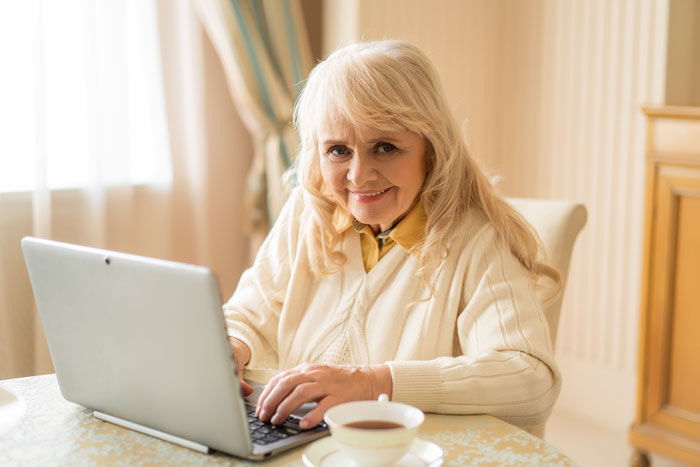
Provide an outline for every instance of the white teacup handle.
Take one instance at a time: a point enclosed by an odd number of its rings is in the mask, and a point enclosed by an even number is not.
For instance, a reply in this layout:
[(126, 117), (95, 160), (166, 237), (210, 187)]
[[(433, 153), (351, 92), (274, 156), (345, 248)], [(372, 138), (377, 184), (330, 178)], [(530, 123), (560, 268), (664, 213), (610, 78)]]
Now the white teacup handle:
[(378, 396), (378, 401), (381, 402), (388, 402), (389, 400), (389, 398), (387, 394), (380, 394), (379, 398)]

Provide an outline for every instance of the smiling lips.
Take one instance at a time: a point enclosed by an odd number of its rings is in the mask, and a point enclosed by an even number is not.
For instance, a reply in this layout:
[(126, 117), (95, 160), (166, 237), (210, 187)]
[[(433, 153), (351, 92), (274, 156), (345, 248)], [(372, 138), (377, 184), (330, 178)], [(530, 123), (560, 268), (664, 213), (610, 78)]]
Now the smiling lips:
[(365, 191), (361, 192), (357, 191), (349, 191), (358, 202), (365, 203), (376, 202), (383, 198), (385, 195), (392, 187), (390, 187), (381, 191)]

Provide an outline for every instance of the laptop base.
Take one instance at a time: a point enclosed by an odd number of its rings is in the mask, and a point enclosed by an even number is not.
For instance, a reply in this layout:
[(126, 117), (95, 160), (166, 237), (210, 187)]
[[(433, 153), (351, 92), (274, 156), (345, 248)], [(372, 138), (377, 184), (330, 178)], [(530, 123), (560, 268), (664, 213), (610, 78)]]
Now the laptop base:
[(199, 452), (205, 454), (210, 454), (210, 448), (204, 445), (144, 426), (116, 417), (96, 411), (93, 411), (93, 416), (104, 421), (111, 423), (161, 439)]

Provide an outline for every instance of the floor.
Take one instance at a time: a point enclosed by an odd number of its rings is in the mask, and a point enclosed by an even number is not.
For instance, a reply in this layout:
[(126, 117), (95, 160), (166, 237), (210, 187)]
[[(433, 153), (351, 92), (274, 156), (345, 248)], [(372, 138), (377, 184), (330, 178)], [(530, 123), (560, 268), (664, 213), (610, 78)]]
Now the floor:
[[(578, 416), (555, 410), (547, 423), (545, 437), (547, 441), (582, 467), (627, 467), (632, 450), (627, 441), (627, 435), (626, 431), (620, 431), (585, 420)], [(651, 467), (686, 467), (687, 464), (680, 463), (660, 456), (651, 456)]]

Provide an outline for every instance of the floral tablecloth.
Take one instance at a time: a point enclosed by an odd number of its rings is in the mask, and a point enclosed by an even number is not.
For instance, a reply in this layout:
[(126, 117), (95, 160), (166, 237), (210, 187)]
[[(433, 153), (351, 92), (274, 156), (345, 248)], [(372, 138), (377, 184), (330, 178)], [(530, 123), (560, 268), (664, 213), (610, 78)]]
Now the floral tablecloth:
[[(23, 398), (26, 404), (26, 413), (22, 421), (0, 439), (0, 466), (47, 465), (112, 465), (116, 466), (167, 465), (272, 465), (303, 466), (301, 457), (305, 447), (301, 447), (265, 462), (246, 462), (221, 453), (207, 455), (96, 419), (89, 410), (65, 400), (61, 395), (55, 375), (38, 376), (0, 381), (0, 385)], [(499, 466), (568, 466), (576, 464), (543, 440), (492, 416), (458, 416), (427, 414), (426, 420), (419, 432), (418, 437), (438, 444), (445, 452), (444, 465)], [(259, 372), (248, 376), (255, 380), (264, 380)]]

